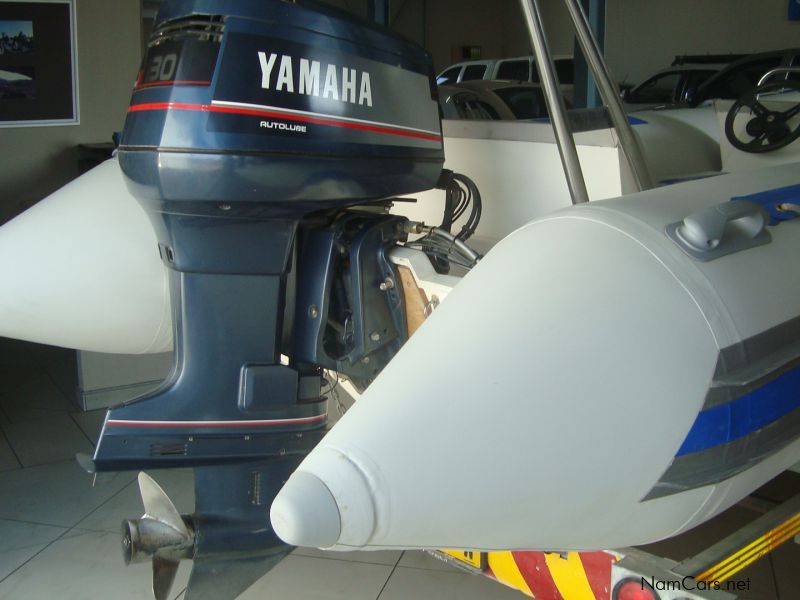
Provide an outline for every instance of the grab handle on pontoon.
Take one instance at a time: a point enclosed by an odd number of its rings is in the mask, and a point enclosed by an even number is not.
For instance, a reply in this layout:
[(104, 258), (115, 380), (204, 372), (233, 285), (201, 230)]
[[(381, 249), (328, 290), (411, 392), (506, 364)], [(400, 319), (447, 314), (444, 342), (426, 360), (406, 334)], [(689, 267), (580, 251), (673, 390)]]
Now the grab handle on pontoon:
[(738, 251), (768, 243), (772, 239), (766, 228), (770, 216), (762, 206), (752, 201), (738, 201), (726, 202), (706, 208), (688, 216), (681, 221), (670, 225), (666, 229), (667, 235), (687, 253), (697, 259), (706, 261)]

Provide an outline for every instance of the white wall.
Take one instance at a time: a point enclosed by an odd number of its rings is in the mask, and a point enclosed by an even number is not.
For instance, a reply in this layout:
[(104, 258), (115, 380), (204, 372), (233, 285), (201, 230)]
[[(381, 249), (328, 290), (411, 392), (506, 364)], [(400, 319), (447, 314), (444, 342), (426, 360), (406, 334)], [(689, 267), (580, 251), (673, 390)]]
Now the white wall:
[(508, 47), (508, 40), (504, 34), (507, 10), (510, 3), (508, 0), (499, 0), (492, 2), (486, 2), (482, 0), (430, 0), (427, 4), (427, 19), (426, 46), (433, 55), (435, 69), (439, 71), (448, 65), (461, 59), (454, 51), (461, 46), (480, 46), (484, 58), (506, 55), (511, 51)]
[[(502, 58), (530, 54), (531, 47), (523, 18), (519, 0), (395, 0), (390, 0), (390, 25), (393, 30), (428, 49), (433, 56), (435, 70), (439, 72), (447, 66), (460, 60), (457, 50), (462, 46), (480, 46), (483, 58)], [(574, 45), (571, 26), (562, 0), (540, 0), (543, 18), (550, 39), (553, 52), (557, 54), (572, 54)], [(322, 0), (327, 3), (363, 17), (367, 16), (367, 4), (372, 0)]]
[(139, 66), (141, 49), (140, 30), (140, 0), (113, 0), (113, 11), (108, 0), (76, 0), (77, 19), (80, 125), (71, 126), (0, 128), (0, 224), (77, 176), (77, 143), (110, 142), (112, 133), (122, 129), (133, 83)]
[[(638, 82), (658, 69), (669, 66), (676, 54), (703, 54), (746, 53), (800, 46), (800, 22), (787, 21), (787, 0), (607, 0), (606, 56), (612, 71), (619, 81)], [(427, 5), (425, 45), (432, 52), (437, 72), (453, 62), (453, 49), (463, 45), (480, 45), (486, 58), (505, 57), (531, 53), (530, 44), (518, 0), (393, 0), (395, 6), (405, 3)], [(575, 42), (563, 0), (539, 0), (553, 54), (572, 54)], [(399, 30), (408, 35), (409, 26)]]
[(617, 79), (638, 82), (658, 69), (668, 66), (676, 54), (731, 53), (746, 53), (800, 46), (800, 22), (787, 21), (787, 0), (652, 0), (607, 0), (606, 57)]
[[(483, 58), (502, 58), (530, 54), (531, 47), (519, 0), (496, 0), (489, 2), (482, 0), (428, 0), (426, 15), (426, 46), (433, 56), (435, 69), (439, 71), (459, 59), (453, 53), (455, 49), (467, 45), (481, 46)], [(572, 54), (574, 45), (572, 32), (562, 0), (540, 0), (542, 14), (553, 54)]]

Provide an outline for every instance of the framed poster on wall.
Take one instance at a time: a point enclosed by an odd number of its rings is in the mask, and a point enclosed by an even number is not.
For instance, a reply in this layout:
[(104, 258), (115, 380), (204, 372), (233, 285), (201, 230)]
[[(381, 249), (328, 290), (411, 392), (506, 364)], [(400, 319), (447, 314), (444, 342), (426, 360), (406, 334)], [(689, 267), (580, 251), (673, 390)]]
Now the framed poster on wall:
[(79, 124), (76, 52), (75, 9), (74, 0), (0, 0), (0, 127), (22, 127), (52, 125), (72, 125)]

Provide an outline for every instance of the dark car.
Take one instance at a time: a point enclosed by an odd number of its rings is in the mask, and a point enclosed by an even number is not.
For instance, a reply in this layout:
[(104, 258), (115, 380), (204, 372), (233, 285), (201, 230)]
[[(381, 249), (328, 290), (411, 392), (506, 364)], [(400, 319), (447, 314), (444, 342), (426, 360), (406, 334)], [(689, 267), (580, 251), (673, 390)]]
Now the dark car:
[(640, 110), (662, 105), (672, 105), (682, 103), (693, 97), (700, 85), (712, 77), (725, 67), (721, 64), (691, 64), (675, 66), (661, 70), (640, 84), (623, 93), (623, 99), (628, 110)]
[[(724, 99), (735, 100), (756, 87), (759, 81), (767, 72), (779, 67), (800, 67), (800, 48), (795, 48), (754, 54), (730, 64), (711, 77), (698, 87), (695, 93), (684, 99), (689, 106), (696, 106), (713, 99)], [(792, 80), (800, 83), (800, 73), (790, 73), (771, 79), (772, 82), (783, 80)]]

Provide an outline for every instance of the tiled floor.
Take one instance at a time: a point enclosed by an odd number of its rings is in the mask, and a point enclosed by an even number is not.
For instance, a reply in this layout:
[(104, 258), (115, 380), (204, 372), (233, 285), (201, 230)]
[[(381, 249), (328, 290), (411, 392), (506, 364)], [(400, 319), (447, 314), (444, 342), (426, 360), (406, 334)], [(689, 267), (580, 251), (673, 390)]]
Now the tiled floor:
[[(102, 411), (81, 414), (69, 400), (70, 386), (60, 375), (69, 372), (70, 355), (66, 352), (0, 338), (0, 600), (41, 600), (150, 599), (150, 565), (140, 564), (125, 567), (121, 558), (119, 532), (121, 520), (142, 514), (134, 473), (102, 475), (92, 487), (92, 478), (80, 469), (73, 458), (76, 452), (91, 452), (103, 417)], [(244, 600), (270, 598), (296, 600), (518, 600), (524, 596), (484, 578), (466, 574), (421, 552), (332, 553), (299, 548), (240, 597)], [(800, 547), (788, 544), (744, 573), (754, 580), (748, 600), (793, 600), (800, 597)], [(192, 471), (172, 470), (151, 472), (183, 513), (193, 511)], [(191, 564), (182, 564), (173, 591), (174, 599), (182, 599)], [(664, 554), (680, 556), (680, 542), (664, 545)], [(726, 518), (735, 520), (742, 515), (734, 514)]]

